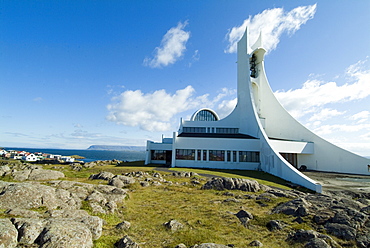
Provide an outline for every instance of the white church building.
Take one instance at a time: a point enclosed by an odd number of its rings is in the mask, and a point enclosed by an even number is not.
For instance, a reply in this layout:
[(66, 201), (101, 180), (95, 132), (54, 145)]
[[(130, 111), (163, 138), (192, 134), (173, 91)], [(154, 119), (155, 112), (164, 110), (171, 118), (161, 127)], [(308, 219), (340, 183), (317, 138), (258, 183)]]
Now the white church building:
[(320, 184), (301, 173), (298, 169), (305, 168), (309, 170), (355, 174), (369, 175), (370, 160), (340, 148), (319, 137), (303, 126), (288, 113), (277, 100), (272, 91), (266, 76), (264, 66), (264, 56), (266, 51), (262, 46), (262, 36), (250, 47), (248, 40), (248, 30), (237, 44), (237, 104), (233, 111), (226, 117), (222, 119), (211, 109), (204, 108), (195, 112), (189, 121), (181, 120), (178, 132), (174, 132), (172, 138), (162, 138), (162, 142), (147, 141), (146, 156), (145, 164), (166, 164), (172, 167), (208, 168), (223, 169), (260, 170), (320, 193), (323, 189)]

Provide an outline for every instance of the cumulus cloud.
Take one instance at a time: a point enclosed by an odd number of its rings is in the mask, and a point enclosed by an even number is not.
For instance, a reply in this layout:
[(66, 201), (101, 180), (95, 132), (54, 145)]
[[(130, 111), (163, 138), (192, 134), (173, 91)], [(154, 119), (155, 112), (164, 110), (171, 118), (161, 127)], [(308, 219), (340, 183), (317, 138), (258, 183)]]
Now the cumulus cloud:
[(285, 32), (291, 35), (300, 29), (301, 25), (306, 23), (306, 22), (314, 17), (316, 10), (316, 4), (313, 5), (301, 6), (287, 12), (282, 8), (268, 9), (254, 16), (249, 16), (249, 18), (245, 20), (242, 25), (231, 28), (226, 36), (229, 43), (225, 51), (227, 53), (234, 53), (237, 49), (237, 43), (244, 33), (247, 26), (248, 26), (250, 40), (252, 45), (257, 39), (261, 31), (262, 33), (264, 48), (269, 52), (276, 48), (280, 40), (280, 36)]
[[(370, 95), (370, 71), (363, 68), (363, 67), (367, 61), (361, 61), (351, 66), (346, 70), (346, 74), (350, 82), (339, 86), (336, 82), (326, 82), (318, 80), (307, 80), (300, 89), (291, 89), (287, 91), (281, 90), (276, 91), (275, 95), (286, 109), (296, 118), (299, 118), (305, 115), (310, 114), (317, 115), (317, 117), (312, 117), (311, 121), (317, 120), (319, 116), (319, 112), (322, 111), (325, 105), (329, 104), (345, 102), (363, 99)], [(338, 115), (343, 113), (335, 110), (325, 111), (332, 116)]]
[(182, 57), (186, 49), (186, 44), (190, 36), (190, 31), (184, 31), (184, 29), (188, 23), (186, 22), (183, 23), (179, 22), (177, 26), (170, 29), (167, 32), (163, 37), (160, 46), (155, 48), (154, 54), (154, 58), (144, 58), (144, 65), (154, 68), (159, 68), (167, 66), (175, 63), (178, 59)]
[(209, 94), (194, 96), (196, 90), (191, 86), (187, 86), (186, 88), (178, 90), (173, 94), (168, 93), (164, 90), (158, 90), (152, 93), (144, 93), (139, 90), (128, 90), (115, 97), (112, 98), (112, 103), (107, 106), (109, 112), (107, 119), (118, 124), (129, 126), (137, 126), (144, 130), (151, 131), (169, 131), (174, 129), (171, 125), (174, 121), (177, 125), (178, 119), (172, 119), (178, 114), (190, 110), (194, 111), (202, 107), (207, 107), (212, 108), (219, 103), (222, 99), (235, 93), (235, 91), (224, 88), (221, 92), (211, 99)]

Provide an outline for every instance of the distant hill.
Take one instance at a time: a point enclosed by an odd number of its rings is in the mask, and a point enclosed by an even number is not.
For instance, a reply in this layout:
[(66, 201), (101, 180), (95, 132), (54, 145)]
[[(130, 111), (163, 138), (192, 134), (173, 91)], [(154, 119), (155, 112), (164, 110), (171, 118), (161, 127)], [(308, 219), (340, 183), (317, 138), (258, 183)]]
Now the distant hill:
[(102, 150), (119, 151), (145, 151), (146, 149), (146, 147), (144, 146), (122, 146), (104, 145), (92, 145), (86, 150)]

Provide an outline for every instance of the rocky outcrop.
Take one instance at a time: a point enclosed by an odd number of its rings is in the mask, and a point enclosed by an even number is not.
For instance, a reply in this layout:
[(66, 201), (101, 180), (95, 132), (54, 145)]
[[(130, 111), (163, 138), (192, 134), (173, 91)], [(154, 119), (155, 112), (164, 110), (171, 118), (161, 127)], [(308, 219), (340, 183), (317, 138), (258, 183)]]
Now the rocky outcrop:
[(61, 171), (50, 170), (46, 170), (41, 167), (43, 166), (29, 164), (25, 163), (26, 164), (18, 163), (11, 163), (4, 165), (0, 166), (0, 176), (9, 176), (15, 180), (17, 181), (34, 180), (52, 180), (61, 178), (65, 177), (64, 173), (60, 172)]
[(0, 248), (12, 248), (17, 246), (17, 241), (18, 233), (16, 229), (9, 219), (0, 219)]
[[(370, 206), (365, 206), (361, 201), (352, 199), (350, 196), (345, 196), (341, 194), (327, 192), (327, 194), (306, 194), (300, 197), (279, 205), (272, 210), (272, 213), (281, 213), (298, 217), (310, 217), (317, 226), (318, 229), (324, 230), (329, 234), (347, 241), (356, 241), (359, 247), (370, 247), (370, 240), (366, 234), (370, 233), (370, 222), (368, 210)], [(316, 243), (324, 243), (321, 241), (316, 241), (312, 241), (310, 247)]]
[(311, 230), (305, 230), (301, 229), (290, 234), (287, 239), (291, 242), (294, 243), (298, 243), (302, 244), (303, 247), (308, 248), (323, 248), (340, 247), (332, 238), (327, 235), (321, 234), (315, 231)]
[(244, 191), (251, 192), (265, 191), (270, 189), (268, 186), (262, 185), (257, 182), (258, 181), (245, 179), (237, 178), (213, 178), (201, 187), (203, 188), (201, 189), (205, 189), (226, 190), (240, 190)]
[(117, 203), (123, 201), (126, 196), (127, 190), (108, 185), (96, 185), (84, 183), (68, 181), (49, 181), (47, 186), (36, 182), (29, 182), (15, 183), (0, 181), (0, 209), (7, 209), (2, 213), (9, 218), (0, 219), (0, 247), (14, 247), (22, 245), (30, 245), (35, 244), (41, 247), (93, 247), (93, 239), (97, 239), (102, 235), (103, 220), (96, 216), (90, 216), (85, 210), (81, 210), (82, 202), (86, 202), (90, 206), (93, 211), (104, 213), (114, 212), (117, 207)]

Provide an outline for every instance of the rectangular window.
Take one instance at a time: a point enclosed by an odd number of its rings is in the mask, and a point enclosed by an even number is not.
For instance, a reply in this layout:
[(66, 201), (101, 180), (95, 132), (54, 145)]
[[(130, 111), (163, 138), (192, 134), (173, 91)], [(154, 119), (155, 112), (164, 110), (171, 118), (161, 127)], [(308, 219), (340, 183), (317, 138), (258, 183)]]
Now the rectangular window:
[(151, 160), (165, 160), (166, 156), (166, 151), (164, 150), (152, 150), (151, 153)]
[(200, 161), (201, 159), (201, 153), (202, 155), (201, 150), (197, 150), (197, 160)]
[(239, 162), (260, 162), (259, 156), (259, 152), (243, 151), (239, 151)]
[(206, 128), (204, 127), (183, 127), (183, 132), (186, 133), (206, 133)]
[(239, 132), (239, 129), (237, 128), (216, 128), (216, 133), (231, 134), (235, 134)]
[(227, 151), (227, 155), (226, 158), (227, 162), (231, 162), (231, 151)]
[(225, 161), (225, 151), (221, 150), (210, 150), (209, 153), (209, 161)]
[(195, 160), (195, 150), (193, 149), (176, 149), (176, 159), (181, 160)]
[(207, 161), (207, 150), (203, 150), (203, 161)]
[(233, 151), (233, 162), (237, 162), (237, 151)]

